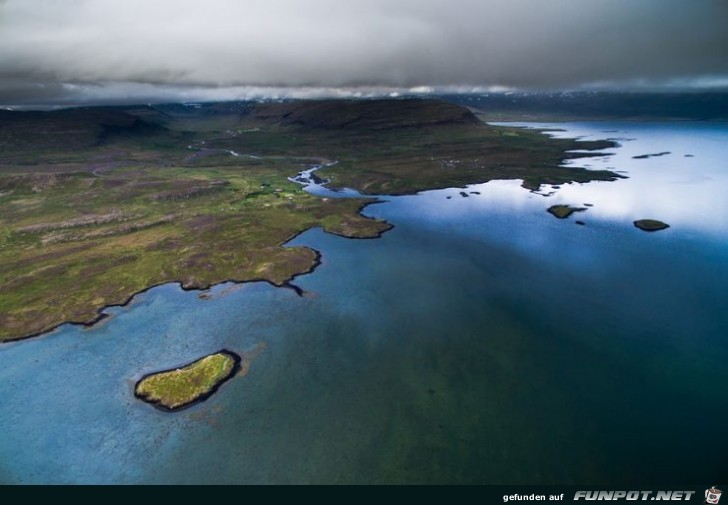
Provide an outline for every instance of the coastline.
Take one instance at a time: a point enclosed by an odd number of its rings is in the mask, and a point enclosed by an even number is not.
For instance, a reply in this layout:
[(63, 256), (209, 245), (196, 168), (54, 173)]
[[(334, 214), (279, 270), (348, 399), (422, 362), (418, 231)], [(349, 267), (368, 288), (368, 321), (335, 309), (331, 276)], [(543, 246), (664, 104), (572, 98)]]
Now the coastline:
[[(90, 328), (111, 316), (105, 313), (108, 308), (128, 306), (137, 295), (166, 284), (177, 284), (185, 291), (203, 291), (220, 284), (227, 283), (241, 284), (257, 282), (265, 282), (275, 287), (284, 287), (292, 289), (301, 297), (305, 292), (293, 283), (297, 277), (311, 273), (321, 264), (321, 255), (319, 251), (308, 247), (303, 248), (313, 253), (313, 258), (306, 269), (296, 272), (280, 282), (276, 282), (264, 277), (254, 277), (246, 279), (228, 278), (205, 285), (186, 285), (178, 279), (170, 279), (150, 285), (132, 293), (118, 302), (107, 303), (95, 309), (95, 315), (87, 320), (66, 320), (38, 331), (9, 338), (1, 341), (0, 345), (41, 337), (54, 331), (65, 324), (77, 325)], [(567, 150), (561, 153), (559, 168), (568, 160), (609, 155), (600, 149), (619, 146), (614, 140), (598, 140), (589, 142), (593, 147), (577, 152)], [(430, 188), (425, 185), (424, 189), (408, 191), (392, 191), (385, 194), (369, 194), (358, 189), (358, 197), (369, 200), (361, 202), (355, 214), (364, 217), (362, 211), (370, 205), (386, 202), (381, 197), (415, 195), (427, 191), (447, 188)], [(300, 235), (313, 228), (320, 227), (327, 233), (350, 239), (375, 239), (394, 228), (393, 224), (385, 221), (380, 223), (384, 226), (369, 236), (347, 236), (346, 234), (328, 230), (321, 224), (312, 225), (293, 234), (277, 246), (283, 246)], [(567, 169), (562, 175), (573, 182), (588, 182), (594, 180), (615, 181), (625, 177), (612, 171), (603, 171), (604, 180), (599, 178), (582, 181)], [(512, 179), (520, 179), (522, 188), (532, 191), (540, 188), (541, 184), (534, 186), (530, 180), (517, 176)], [(477, 183), (482, 183), (494, 180), (501, 180), (505, 178), (485, 174)], [(334, 183), (334, 187), (326, 187), (331, 190), (344, 189), (336, 187), (334, 181), (328, 181)], [(324, 168), (334, 163), (330, 162), (316, 168)], [(540, 135), (547, 136), (545, 131), (539, 131)], [(315, 158), (319, 161), (328, 161), (328, 159)], [(549, 184), (549, 180), (542, 183)]]
[[(63, 233), (57, 236), (13, 236), (13, 247), (22, 252), (23, 242), (48, 240), (48, 257), (33, 253), (8, 264), (5, 274), (9, 296), (3, 299), (2, 344), (45, 335), (66, 323), (90, 327), (107, 318), (106, 308), (128, 305), (135, 295), (166, 283), (179, 283), (184, 290), (204, 290), (221, 283), (267, 282), (276, 287), (289, 287), (302, 294), (292, 282), (297, 276), (313, 271), (320, 261), (316, 251), (304, 248), (284, 251), (279, 246), (313, 227), (322, 226), (325, 232), (349, 238), (378, 238), (394, 226), (390, 223), (362, 220), (362, 210), (378, 196), (398, 196), (501, 179), (521, 179), (526, 190), (544, 183), (586, 182), (593, 180), (614, 180), (620, 176), (612, 172), (597, 173), (556, 167), (571, 158), (599, 156), (598, 149), (614, 145), (611, 141), (553, 143), (540, 134), (512, 135), (486, 128), (475, 116), (455, 114), (452, 106), (430, 102), (417, 102), (416, 110), (426, 114), (425, 129), (414, 137), (410, 122), (402, 122), (413, 113), (409, 105), (394, 111), (378, 102), (356, 103), (356, 107), (385, 115), (387, 125), (396, 129), (398, 137), (380, 134), (377, 125), (359, 125), (347, 139), (332, 138), (324, 131), (303, 129), (337, 157), (310, 156), (311, 143), (291, 144), (283, 152), (302, 152), (303, 156), (278, 156), (274, 142), (281, 134), (274, 128), (247, 147), (261, 155), (242, 154), (235, 137), (209, 138), (210, 146), (203, 149), (238, 157), (312, 160), (325, 170), (341, 158), (348, 169), (360, 150), (359, 140), (368, 139), (375, 148), (356, 169), (337, 172), (335, 185), (346, 183), (342, 178), (360, 174), (364, 178), (339, 197), (375, 198), (364, 202), (311, 203), (309, 196), (299, 206), (291, 195), (279, 203), (283, 190), (278, 188), (281, 166), (271, 166), (251, 179), (236, 180), (227, 159), (221, 166), (223, 180), (235, 180), (229, 195), (217, 196), (215, 200), (187, 202), (200, 187), (195, 165), (180, 164), (181, 179), (162, 180), (153, 187), (134, 183), (123, 191), (147, 196), (164, 206), (150, 215), (190, 208), (190, 212), (167, 214), (180, 222), (169, 223), (163, 231), (156, 231), (133, 227)], [(308, 118), (321, 116), (328, 127), (338, 125), (338, 115), (327, 104), (306, 104), (291, 105)], [(402, 143), (411, 142), (415, 151), (404, 158), (391, 158)], [(115, 181), (92, 179), (90, 184), (124, 185), (128, 174), (123, 173)], [(429, 129), (432, 116), (447, 118), (445, 129)], [(87, 239), (94, 241), (73, 250), (64, 244)], [(73, 186), (60, 196), (67, 199), (84, 189)], [(61, 258), (79, 271), (66, 268), (55, 272)], [(37, 220), (51, 212), (43, 206), (33, 217)], [(323, 187), (325, 182), (315, 176), (308, 181)], [(185, 142), (185, 155), (198, 144)], [(36, 293), (32, 282), (40, 282), (41, 293)], [(283, 112), (271, 106), (274, 118)], [(256, 237), (268, 238), (271, 244), (261, 243)], [(10, 274), (21, 268), (25, 277)], [(456, 167), (459, 159), (468, 160), (462, 167)], [(484, 152), (488, 161), (477, 164)], [(277, 120), (291, 129), (283, 116)], [(585, 149), (580, 152), (568, 152), (577, 147)], [(155, 168), (147, 175), (157, 178)], [(218, 198), (226, 205), (216, 208)], [(275, 210), (263, 210), (274, 203)], [(419, 134), (427, 134), (426, 144)], [(19, 210), (17, 219), (25, 218)]]
[[(0, 342), (0, 347), (30, 339), (39, 338), (50, 334), (65, 324), (90, 328), (113, 316), (104, 312), (108, 309), (117, 307), (122, 308), (130, 305), (135, 297), (158, 287), (166, 285), (177, 285), (184, 291), (204, 291), (216, 286), (227, 283), (239, 285), (250, 283), (264, 282), (274, 287), (291, 289), (299, 296), (303, 296), (305, 291), (291, 282), (298, 277), (312, 273), (321, 263), (321, 251), (308, 247), (304, 248), (311, 251), (315, 254), (313, 260), (307, 269), (297, 272), (279, 284), (266, 278), (236, 279), (230, 278), (206, 285), (197, 285), (189, 286), (178, 280), (171, 280), (154, 284), (133, 293), (119, 303), (109, 303), (97, 309), (97, 315), (86, 321), (63, 321), (47, 329)], [(385, 233), (393, 229), (394, 225), (385, 221), (387, 227), (379, 231), (375, 235), (367, 237), (348, 237), (342, 234), (328, 231), (321, 225), (310, 226), (292, 235), (278, 246), (282, 247), (304, 233), (312, 229), (320, 228), (326, 233), (348, 239), (355, 240), (379, 239)], [(363, 202), (357, 211), (359, 215), (367, 206), (384, 202), (380, 200)]]

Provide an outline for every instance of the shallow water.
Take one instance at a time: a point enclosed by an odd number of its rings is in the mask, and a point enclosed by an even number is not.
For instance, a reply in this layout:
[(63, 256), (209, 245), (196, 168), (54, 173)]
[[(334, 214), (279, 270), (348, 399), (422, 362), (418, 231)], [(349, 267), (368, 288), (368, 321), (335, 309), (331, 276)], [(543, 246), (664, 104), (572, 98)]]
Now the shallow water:
[[(548, 126), (567, 129), (557, 135), (623, 139), (610, 157), (577, 160), (572, 163), (626, 171), (629, 178), (615, 182), (562, 185), (550, 198), (528, 192), (512, 180), (469, 186), (466, 199), (459, 188), (398, 197), (367, 207), (366, 214), (387, 219), (397, 226), (378, 240), (348, 240), (311, 229), (291, 243), (321, 250), (323, 263), (314, 273), (295, 280), (307, 296), (261, 283), (215, 286), (208, 300), (169, 284), (137, 296), (131, 306), (111, 309), (113, 317), (90, 330), (68, 325), (44, 337), (0, 346), (0, 482), (179, 482), (324, 482), (653, 483), (670, 481), (703, 484), (719, 480), (727, 471), (728, 366), (728, 203), (728, 124), (580, 123)], [(268, 345), (245, 376), (229, 381), (207, 402), (174, 414), (163, 413), (133, 398), (133, 383), (144, 373), (183, 364), (224, 347), (242, 352), (262, 341)], [(564, 220), (555, 219), (544, 210), (555, 203), (595, 205)], [(672, 227), (654, 234), (635, 229), (632, 220), (647, 217), (665, 220)], [(664, 151), (672, 154), (640, 160), (631, 157)]]

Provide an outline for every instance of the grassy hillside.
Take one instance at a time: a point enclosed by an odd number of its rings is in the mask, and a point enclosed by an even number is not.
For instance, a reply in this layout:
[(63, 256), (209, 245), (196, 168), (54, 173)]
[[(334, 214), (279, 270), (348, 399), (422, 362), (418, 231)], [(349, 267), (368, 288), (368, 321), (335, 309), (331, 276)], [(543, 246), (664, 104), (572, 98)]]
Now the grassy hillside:
[(309, 271), (317, 262), (317, 252), (304, 248), (286, 248), (281, 245), (305, 229), (317, 226), (347, 237), (377, 237), (391, 225), (364, 217), (358, 213), (367, 200), (322, 199), (308, 194), (286, 179), (304, 168), (328, 159), (341, 162), (325, 171), (335, 185), (354, 187), (368, 193), (402, 193), (485, 181), (495, 178), (522, 178), (526, 187), (534, 188), (543, 183), (614, 179), (615, 174), (557, 167), (567, 149), (606, 146), (553, 140), (534, 132), (490, 127), (481, 123), (465, 108), (436, 101), (414, 100), (377, 100), (356, 102), (344, 101), (178, 105), (70, 109), (51, 112), (0, 112), (0, 340), (12, 340), (44, 332), (64, 322), (92, 323), (104, 306), (124, 303), (135, 293), (161, 283), (178, 281), (186, 288), (202, 288), (227, 280), (264, 280), (282, 287), (298, 274)]

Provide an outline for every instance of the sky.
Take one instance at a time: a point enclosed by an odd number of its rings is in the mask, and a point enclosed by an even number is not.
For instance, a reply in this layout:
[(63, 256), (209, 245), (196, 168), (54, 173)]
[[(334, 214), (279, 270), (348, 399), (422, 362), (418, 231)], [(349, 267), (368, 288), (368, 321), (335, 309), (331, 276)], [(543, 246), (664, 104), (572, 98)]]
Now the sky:
[(0, 0), (0, 104), (83, 103), (215, 100), (282, 96), (303, 97), (424, 93), (432, 91), (476, 91), (588, 89), (662, 89), (713, 88), (728, 89), (728, 0), (171, 0)]

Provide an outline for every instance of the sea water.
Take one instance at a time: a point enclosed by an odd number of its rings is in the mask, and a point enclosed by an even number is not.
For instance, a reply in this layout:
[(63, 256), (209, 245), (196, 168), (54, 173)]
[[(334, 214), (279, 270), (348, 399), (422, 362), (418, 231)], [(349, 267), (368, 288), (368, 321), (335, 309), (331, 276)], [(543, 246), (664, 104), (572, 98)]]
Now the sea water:
[[(711, 483), (728, 472), (728, 437), (724, 437), (728, 408), (728, 130), (726, 123), (589, 123), (521, 125), (553, 129), (550, 136), (616, 139), (620, 146), (604, 151), (608, 155), (569, 161), (574, 165), (621, 171), (626, 180), (543, 187), (537, 194), (520, 188), (520, 181), (500, 181), (386, 199), (365, 209), (365, 214), (388, 220), (396, 227), (379, 239), (349, 240), (312, 229), (290, 243), (319, 249), (323, 263), (311, 274), (295, 279), (306, 295), (260, 283), (215, 286), (202, 298), (171, 283), (140, 294), (126, 307), (108, 309), (113, 317), (90, 329), (67, 325), (45, 336), (0, 346), (0, 483), (561, 483), (644, 484), (664, 482)], [(267, 346), (246, 375), (228, 382), (207, 401), (176, 413), (164, 413), (134, 398), (133, 385), (146, 372), (175, 367), (224, 348), (242, 352), (264, 342)], [(672, 227), (652, 234), (638, 230), (631, 222), (644, 218), (661, 219)], [(545, 211), (559, 202), (588, 209), (561, 221)]]

